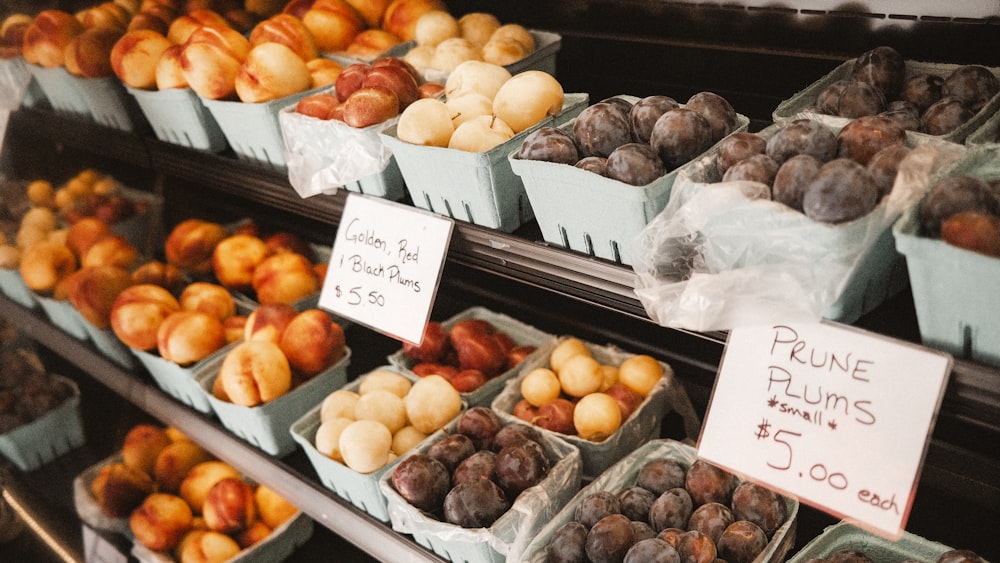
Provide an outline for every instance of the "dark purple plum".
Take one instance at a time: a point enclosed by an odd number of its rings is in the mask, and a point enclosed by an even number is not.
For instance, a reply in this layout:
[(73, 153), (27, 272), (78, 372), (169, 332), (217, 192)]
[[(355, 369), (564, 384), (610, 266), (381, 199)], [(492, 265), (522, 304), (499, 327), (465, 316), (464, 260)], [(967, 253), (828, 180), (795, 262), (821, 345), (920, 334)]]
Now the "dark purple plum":
[(591, 492), (583, 497), (574, 509), (574, 520), (580, 522), (589, 529), (598, 521), (610, 514), (621, 514), (619, 497), (613, 492), (607, 490)]
[(919, 205), (918, 212), (922, 235), (934, 238), (940, 237), (941, 222), (958, 212), (971, 211), (1000, 216), (1000, 200), (992, 191), (989, 184), (983, 180), (966, 174), (957, 174), (943, 178), (932, 187)]
[(429, 447), (426, 454), (441, 462), (446, 468), (450, 474), (465, 459), (478, 451), (471, 438), (466, 435), (458, 433), (453, 433), (443, 438)]
[(650, 138), (650, 144), (658, 153), (666, 169), (670, 171), (684, 164), (699, 155), (710, 147), (713, 141), (710, 123), (699, 113), (687, 108), (676, 108), (663, 114), (654, 125)]
[(519, 159), (543, 161), (573, 165), (580, 157), (578, 149), (572, 135), (561, 129), (550, 126), (542, 126), (528, 134), (522, 142), (517, 155)]
[(851, 79), (868, 83), (878, 89), (887, 100), (897, 99), (903, 84), (905, 75), (905, 62), (903, 56), (894, 48), (882, 45), (863, 53), (855, 61), (851, 70)]
[(727, 505), (731, 502), (732, 493), (737, 484), (736, 477), (732, 473), (699, 458), (691, 466), (686, 474), (685, 487), (696, 506), (710, 502), (717, 502)]
[(618, 104), (607, 102), (598, 102), (587, 107), (574, 119), (572, 133), (580, 152), (580, 157), (593, 156), (608, 157), (615, 148), (632, 141), (628, 113)]
[(699, 506), (693, 510), (688, 522), (687, 530), (697, 530), (711, 537), (714, 542), (718, 543), (720, 537), (727, 527), (735, 521), (734, 511), (727, 506), (716, 502), (711, 502)]
[(644, 463), (637, 475), (635, 484), (659, 495), (668, 490), (684, 486), (687, 469), (681, 462), (668, 458), (657, 458)]
[(736, 132), (729, 135), (718, 144), (718, 154), (716, 160), (716, 168), (721, 179), (729, 167), (743, 159), (756, 154), (765, 154), (767, 142), (760, 134), (748, 132)]
[(634, 105), (633, 103), (624, 97), (620, 96), (613, 96), (601, 100), (601, 102), (609, 103), (620, 106), (618, 107), (627, 113), (630, 112)]
[(905, 130), (912, 131), (920, 131), (922, 127), (920, 118), (921, 112), (914, 103), (898, 100), (887, 105), (885, 110), (878, 115), (892, 120)]
[(617, 494), (620, 506), (619, 511), (633, 520), (640, 520), (644, 521), (648, 520), (649, 510), (655, 500), (657, 495), (647, 489), (636, 485), (620, 490)]
[(789, 158), (798, 154), (809, 154), (823, 162), (828, 161), (835, 157), (837, 150), (836, 134), (827, 126), (817, 121), (806, 119), (797, 119), (780, 126), (767, 141), (766, 153), (779, 165)]
[(989, 69), (980, 65), (963, 65), (954, 69), (944, 80), (942, 87), (942, 97), (955, 97), (959, 99), (973, 112), (978, 112), (988, 102), (1000, 92), (1000, 79)]
[(503, 425), (497, 413), (487, 406), (473, 406), (464, 411), (459, 417), (456, 428), (456, 432), (468, 436), (472, 441), (476, 450), (491, 449), (496, 435)]
[(895, 144), (902, 144), (906, 142), (906, 131), (892, 120), (887, 118), (875, 115), (856, 118), (848, 122), (836, 136), (838, 158), (848, 158), (864, 165), (879, 151), (888, 146)]
[(830, 553), (825, 559), (830, 563), (873, 563), (873, 559), (868, 554), (861, 550), (852, 548), (842, 548)]
[(944, 78), (935, 74), (923, 72), (910, 76), (904, 83), (898, 98), (899, 100), (909, 102), (915, 105), (920, 112), (924, 111), (932, 104), (938, 100), (943, 96), (943, 90)]
[(738, 520), (726, 528), (717, 541), (718, 556), (730, 563), (752, 563), (768, 544), (768, 538), (764, 531), (754, 523), (746, 520)]
[(788, 515), (787, 506), (783, 498), (778, 494), (770, 489), (749, 481), (743, 481), (734, 491), (731, 506), (733, 514), (736, 520), (744, 520), (752, 522), (761, 528), (768, 537), (772, 536), (775, 531), (783, 525)]
[(712, 143), (716, 142), (735, 130), (739, 124), (739, 116), (729, 101), (722, 96), (712, 92), (703, 91), (692, 95), (686, 102), (683, 107), (697, 112), (707, 119), (711, 127)]
[(936, 563), (985, 563), (986, 560), (973, 551), (964, 549), (953, 549), (943, 553), (937, 558)]
[(637, 541), (628, 551), (623, 559), (623, 563), (680, 563), (680, 557), (675, 548), (665, 541), (655, 538), (649, 538)]
[(921, 130), (930, 135), (940, 136), (949, 134), (972, 118), (976, 114), (963, 101), (956, 97), (950, 96), (945, 96), (930, 106), (921, 116)]
[(614, 149), (606, 159), (605, 176), (635, 186), (644, 186), (663, 176), (667, 172), (657, 153), (649, 144), (641, 143), (627, 143)]
[(458, 465), (452, 473), (452, 486), (471, 479), (485, 479), (496, 480), (496, 453), (490, 450), (479, 450), (463, 460)]
[(416, 453), (403, 459), (393, 470), (391, 480), (394, 488), (402, 497), (415, 507), (428, 512), (437, 512), (441, 507), (443, 501), (451, 487), (451, 477), (446, 467), (439, 461), (426, 454)]
[(677, 550), (682, 563), (713, 563), (716, 559), (718, 554), (716, 544), (708, 535), (696, 530), (690, 530), (679, 536)]
[(839, 110), (839, 102), (841, 94), (851, 81), (847, 79), (841, 79), (835, 81), (822, 90), (818, 95), (814, 107), (817, 112), (828, 115), (837, 115)]
[(677, 528), (686, 529), (687, 523), (694, 508), (694, 504), (691, 496), (686, 489), (679, 487), (666, 491), (657, 497), (650, 507), (649, 514), (649, 523), (655, 531), (659, 532), (667, 528)]
[(503, 448), (497, 453), (496, 462), (496, 469), (497, 481), (510, 498), (514, 499), (524, 490), (540, 483), (548, 474), (550, 465), (541, 447), (531, 447), (538, 442), (525, 441), (525, 442)]
[(676, 528), (667, 528), (660, 531), (659, 532), (656, 537), (668, 543), (676, 549), (679, 547), (680, 537), (686, 533), (686, 529)]
[(597, 522), (590, 528), (586, 541), (586, 554), (591, 563), (621, 563), (629, 549), (636, 543), (634, 530), (631, 525), (631, 521), (625, 516), (621, 514), (610, 514)]
[(576, 162), (574, 166), (602, 176), (605, 176), (607, 161), (606, 157), (591, 156), (583, 158)]
[(553, 535), (546, 548), (547, 562), (552, 563), (587, 563), (585, 546), (588, 529), (577, 521), (569, 521), (561, 526)]
[(542, 439), (541, 435), (537, 429), (529, 425), (523, 424), (507, 424), (498, 431), (493, 442), (492, 447), (492, 451), (498, 451), (504, 447), (516, 444), (526, 440), (541, 443)]
[(736, 163), (727, 170), (722, 179), (724, 181), (750, 181), (762, 183), (771, 186), (779, 166), (772, 158), (765, 154), (757, 154), (748, 157)]
[(866, 167), (853, 160), (845, 158), (838, 158), (823, 165), (803, 195), (803, 212), (814, 221), (834, 224), (846, 222), (864, 216), (872, 210), (878, 202), (878, 189), (872, 176)]
[(668, 96), (662, 95), (651, 95), (638, 100), (632, 107), (629, 115), (629, 119), (632, 130), (633, 141), (648, 144), (655, 121), (665, 112), (681, 106), (676, 100)]
[(493, 481), (482, 479), (466, 481), (452, 488), (447, 494), (443, 503), (445, 521), (466, 528), (477, 528), (490, 526), (509, 509), (509, 503), (502, 489)]
[(635, 535), (637, 541), (644, 539), (656, 537), (657, 534), (647, 522), (643, 520), (632, 520), (631, 522)]
[(891, 192), (899, 168), (900, 162), (912, 151), (908, 146), (901, 144), (897, 144), (885, 148), (878, 152), (869, 160), (867, 167), (872, 176), (875, 181), (880, 199)]
[(799, 154), (788, 159), (779, 167), (772, 184), (772, 200), (782, 203), (795, 210), (802, 211), (802, 199), (806, 189), (818, 172), (822, 165), (820, 161), (811, 155), (807, 154)]
[(839, 96), (836, 115), (850, 119), (877, 114), (883, 111), (887, 103), (885, 97), (878, 88), (867, 82), (856, 80), (850, 80)]

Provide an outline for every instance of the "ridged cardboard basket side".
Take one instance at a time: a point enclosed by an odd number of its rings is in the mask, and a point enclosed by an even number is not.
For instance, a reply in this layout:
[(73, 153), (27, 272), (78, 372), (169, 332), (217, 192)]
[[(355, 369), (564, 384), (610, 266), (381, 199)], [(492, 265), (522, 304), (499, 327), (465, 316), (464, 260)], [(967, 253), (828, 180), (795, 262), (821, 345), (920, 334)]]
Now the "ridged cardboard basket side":
[(88, 120), (93, 119), (90, 108), (85, 99), (78, 82), (64, 67), (46, 68), (32, 64), (28, 64), (29, 69), (45, 96), (54, 110), (75, 115)]
[(789, 559), (788, 563), (804, 563), (808, 561), (822, 559), (839, 550), (848, 549), (861, 551), (870, 557), (872, 561), (936, 561), (940, 555), (953, 549), (943, 544), (928, 540), (906, 531), (898, 541), (891, 541), (864, 531), (846, 522), (841, 522), (827, 527), (819, 535), (812, 539)]
[(89, 336), (83, 323), (82, 319), (68, 300), (58, 300), (51, 297), (33, 293), (34, 296), (52, 324), (77, 339), (85, 341), (88, 340)]
[(17, 268), (0, 268), (0, 289), (7, 297), (26, 308), (33, 309), (39, 306), (37, 301), (30, 289), (27, 288), (21, 275)]
[(215, 357), (223, 354), (231, 348), (230, 344), (215, 352), (206, 358), (190, 366), (182, 366), (172, 361), (163, 358), (155, 351), (131, 350), (148, 372), (159, 388), (182, 403), (205, 415), (213, 412), (206, 393), (195, 377), (203, 365), (210, 363)]
[(80, 390), (76, 383), (70, 379), (59, 376), (53, 376), (72, 388), (72, 394), (58, 406), (43, 415), (4, 434), (0, 434), (0, 452), (23, 471), (31, 471), (84, 444), (85, 438), (82, 418), (80, 410)]
[(191, 88), (180, 88), (161, 90), (143, 90), (130, 87), (125, 88), (135, 99), (159, 140), (178, 145), (214, 153), (220, 152), (227, 147), (226, 138), (213, 117)]
[(98, 124), (123, 131), (131, 132), (135, 130), (138, 116), (129, 103), (131, 101), (122, 84), (117, 78), (113, 77), (91, 78), (75, 77), (79, 85), (80, 91), (92, 117)]

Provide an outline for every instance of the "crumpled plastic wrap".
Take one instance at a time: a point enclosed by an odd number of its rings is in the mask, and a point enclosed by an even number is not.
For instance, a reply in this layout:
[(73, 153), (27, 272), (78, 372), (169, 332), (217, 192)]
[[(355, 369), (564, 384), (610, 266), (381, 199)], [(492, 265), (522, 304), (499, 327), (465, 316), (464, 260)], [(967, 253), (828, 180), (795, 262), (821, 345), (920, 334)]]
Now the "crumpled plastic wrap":
[[(843, 224), (826, 224), (811, 220), (803, 214), (760, 195), (767, 193), (765, 185), (748, 182), (718, 182), (715, 170), (716, 152), (706, 155), (679, 173), (666, 208), (644, 228), (635, 241), (633, 270), (637, 273), (635, 291), (650, 317), (663, 326), (706, 332), (777, 322), (817, 322), (844, 291), (874, 243), (890, 229), (894, 221), (925, 194), (932, 173), (964, 151), (962, 146), (949, 144), (918, 144), (901, 164), (892, 191), (868, 215)], [(760, 133), (766, 135), (771, 126)]]
[(338, 120), (324, 120), (297, 113), (292, 106), (279, 112), (279, 121), (284, 142), (284, 154), (288, 170), (289, 181), (301, 197), (305, 198), (320, 194), (333, 194), (343, 186), (384, 170), (388, 165), (392, 156), (391, 150), (383, 144), (378, 134), (379, 130), (396, 122), (398, 117), (363, 129), (354, 128)]
[(32, 77), (25, 61), (19, 57), (7, 59), (0, 59), (0, 110), (6, 110), (13, 111), (19, 108), (26, 93)]
[(80, 520), (92, 528), (96, 530), (126, 535), (130, 533), (128, 517), (113, 517), (106, 514), (101, 510), (100, 505), (91, 490), (91, 483), (105, 466), (122, 461), (122, 453), (118, 452), (89, 467), (73, 479), (73, 492), (74, 506)]

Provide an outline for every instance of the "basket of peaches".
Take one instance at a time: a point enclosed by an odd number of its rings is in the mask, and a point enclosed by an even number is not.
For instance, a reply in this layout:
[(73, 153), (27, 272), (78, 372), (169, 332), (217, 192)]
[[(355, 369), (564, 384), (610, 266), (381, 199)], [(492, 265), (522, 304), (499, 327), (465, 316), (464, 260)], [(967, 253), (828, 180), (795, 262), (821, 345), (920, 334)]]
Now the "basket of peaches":
[(646, 354), (629, 353), (614, 346), (598, 346), (573, 336), (564, 336), (547, 343), (521, 368), (517, 377), (510, 380), (490, 404), (504, 420), (529, 422), (544, 433), (552, 431), (581, 450), (584, 478), (592, 479), (647, 440), (658, 437), (664, 415), (672, 408), (687, 420), (692, 412), (685, 393), (673, 381), (673, 371), (669, 365)]
[(119, 451), (85, 470), (73, 480), (74, 507), (82, 521), (93, 529), (128, 536), (133, 540), (132, 556), (143, 562), (241, 561), (245, 560), (282, 561), (312, 536), (314, 522), (270, 487), (250, 481), (231, 465), (221, 460), (177, 429), (150, 423), (139, 423), (130, 428), (124, 437)]
[(390, 363), (403, 369), (412, 378), (438, 375), (446, 379), (460, 394), (463, 401), (470, 406), (488, 405), (502, 389), (506, 381), (513, 377), (528, 358), (532, 358), (539, 348), (555, 339), (555, 337), (510, 316), (477, 306), (469, 308), (444, 321), (429, 321), (425, 327), (420, 343), (404, 342), (403, 347), (388, 358)]

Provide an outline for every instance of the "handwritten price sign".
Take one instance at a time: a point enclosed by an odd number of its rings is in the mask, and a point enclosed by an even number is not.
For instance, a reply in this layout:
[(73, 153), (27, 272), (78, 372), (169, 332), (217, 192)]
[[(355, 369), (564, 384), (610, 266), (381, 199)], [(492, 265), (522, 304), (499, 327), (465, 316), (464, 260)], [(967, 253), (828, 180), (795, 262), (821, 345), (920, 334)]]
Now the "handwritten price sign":
[(419, 343), (433, 303), (450, 239), (453, 224), (450, 219), (386, 200), (351, 194), (347, 199), (332, 250), (328, 271), (319, 301), (321, 307), (382, 332), (409, 342)]
[(784, 492), (798, 496), (801, 501), (847, 519), (888, 538), (899, 539), (905, 527), (923, 460), (951, 366), (951, 357), (848, 327), (824, 323), (791, 326), (779, 325), (731, 330), (699, 442), (700, 457)]

